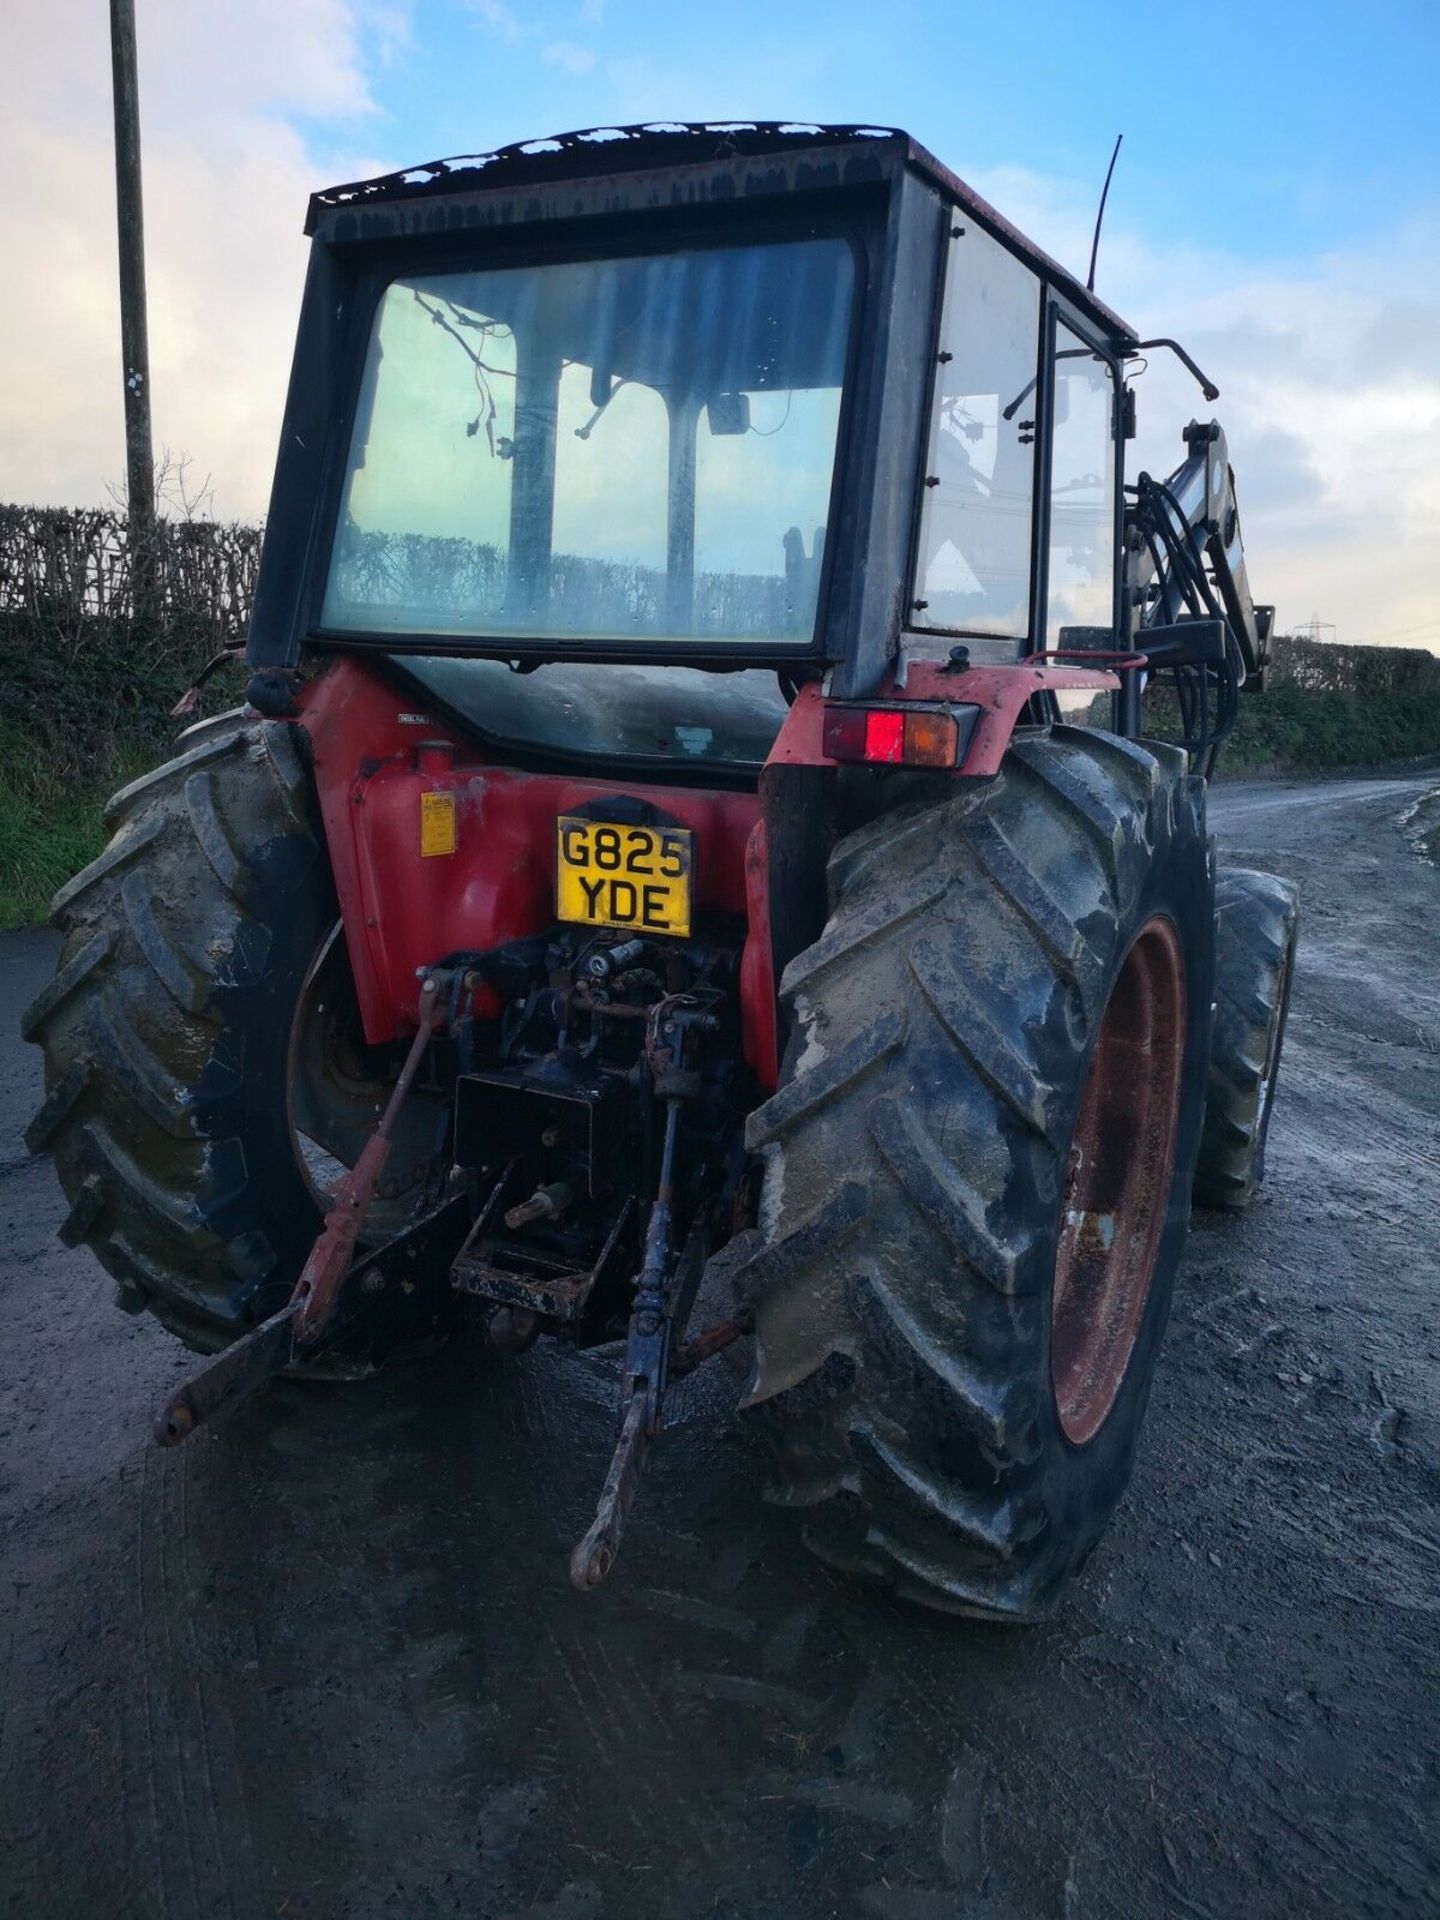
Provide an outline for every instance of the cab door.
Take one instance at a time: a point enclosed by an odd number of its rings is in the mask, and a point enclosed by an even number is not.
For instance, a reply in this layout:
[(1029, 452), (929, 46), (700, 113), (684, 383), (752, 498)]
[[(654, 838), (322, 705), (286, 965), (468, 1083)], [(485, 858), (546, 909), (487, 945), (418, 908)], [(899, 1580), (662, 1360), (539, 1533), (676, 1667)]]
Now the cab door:
[(1108, 632), (1117, 645), (1120, 572), (1120, 369), (1109, 348), (1055, 301), (1050, 309), (1044, 478), (1045, 512), (1042, 563), (1044, 617), (1041, 644), (1047, 651), (1062, 647), (1062, 630), (1080, 627)]

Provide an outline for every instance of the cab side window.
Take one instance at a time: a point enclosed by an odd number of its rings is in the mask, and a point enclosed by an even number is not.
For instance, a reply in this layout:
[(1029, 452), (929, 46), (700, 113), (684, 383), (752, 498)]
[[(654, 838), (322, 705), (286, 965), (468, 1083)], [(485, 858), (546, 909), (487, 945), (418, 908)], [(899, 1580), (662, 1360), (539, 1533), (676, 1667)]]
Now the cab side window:
[(950, 239), (942, 313), (940, 351), (933, 394), (911, 626), (1025, 640), (1030, 624), (1040, 286), (1037, 277), (986, 232), (957, 214), (962, 233)]
[(1061, 321), (1056, 324), (1053, 376), (1053, 427), (1049, 487), (1050, 504), (1046, 647), (1058, 646), (1062, 626), (1112, 627), (1115, 619), (1116, 383), (1113, 365)]

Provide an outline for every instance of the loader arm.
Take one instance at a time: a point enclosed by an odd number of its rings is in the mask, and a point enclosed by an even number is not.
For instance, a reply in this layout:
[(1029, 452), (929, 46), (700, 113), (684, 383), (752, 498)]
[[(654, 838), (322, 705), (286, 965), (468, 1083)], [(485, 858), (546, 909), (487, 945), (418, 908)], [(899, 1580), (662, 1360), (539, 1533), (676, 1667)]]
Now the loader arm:
[(1255, 603), (1249, 584), (1234, 482), (1225, 435), (1218, 422), (1191, 422), (1184, 433), (1188, 456), (1164, 483), (1141, 473), (1127, 512), (1127, 548), (1131, 605), (1136, 611), (1136, 639), (1142, 647), (1146, 630), (1172, 625), (1185, 618), (1222, 617), (1228, 626), (1238, 683), (1262, 687), (1275, 608)]
[[(1147, 656), (1149, 682), (1168, 674), (1173, 685), (1181, 723), (1179, 737), (1197, 771), (1212, 776), (1220, 748), (1236, 723), (1240, 689), (1263, 687), (1274, 613), (1273, 606), (1255, 604), (1248, 579), (1235, 488), (1224, 434), (1218, 422), (1191, 422), (1184, 433), (1188, 456), (1164, 482), (1142, 472), (1128, 492), (1125, 533), (1126, 596), (1133, 645)], [(1141, 683), (1137, 679), (1121, 695), (1126, 731), (1139, 731)]]

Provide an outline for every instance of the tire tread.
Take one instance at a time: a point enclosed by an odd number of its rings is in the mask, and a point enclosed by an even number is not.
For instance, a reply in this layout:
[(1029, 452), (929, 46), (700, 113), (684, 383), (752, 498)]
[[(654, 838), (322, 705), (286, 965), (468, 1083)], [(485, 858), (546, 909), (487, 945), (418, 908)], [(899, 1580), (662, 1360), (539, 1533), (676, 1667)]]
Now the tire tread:
[[(1178, 833), (1204, 926), (1211, 920), (1202, 802), (1179, 756), (1069, 727), (1016, 742), (999, 779), (952, 810), (943, 800), (923, 815), (904, 802), (892, 825), (872, 820), (831, 855), (832, 917), (817, 942), (787, 968), (783, 989), (796, 1014), (781, 1090), (755, 1116), (750, 1140), (768, 1156), (761, 1243), (738, 1276), (757, 1316), (756, 1362), (742, 1410), (772, 1448), (774, 1501), (806, 1510), (805, 1539), (823, 1560), (944, 1610), (1005, 1620), (1038, 1618), (1098, 1534), (1118, 1493), (1061, 1526), (1046, 1504), (1048, 1273), (1076, 1058), (1093, 1027), (1121, 915), (1139, 911), (1141, 882), (1170, 857)], [(1199, 1054), (1191, 1050), (1188, 1147), (1198, 1131)], [(878, 1045), (876, 1007), (909, 1013)], [(1192, 990), (1209, 998), (1208, 953), (1198, 956)]]

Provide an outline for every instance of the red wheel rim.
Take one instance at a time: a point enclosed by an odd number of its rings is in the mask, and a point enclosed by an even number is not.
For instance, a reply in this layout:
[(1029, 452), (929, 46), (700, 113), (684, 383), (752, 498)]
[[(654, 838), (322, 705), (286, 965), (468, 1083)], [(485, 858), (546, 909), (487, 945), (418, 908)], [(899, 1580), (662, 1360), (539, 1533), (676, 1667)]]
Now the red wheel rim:
[(1051, 1314), (1051, 1383), (1059, 1420), (1067, 1440), (1080, 1447), (1102, 1428), (1121, 1389), (1144, 1313), (1172, 1184), (1185, 1036), (1184, 961), (1179, 936), (1170, 920), (1156, 915), (1141, 928), (1128, 950), (1110, 995), (1091, 1057), (1071, 1146), (1055, 1267)]

